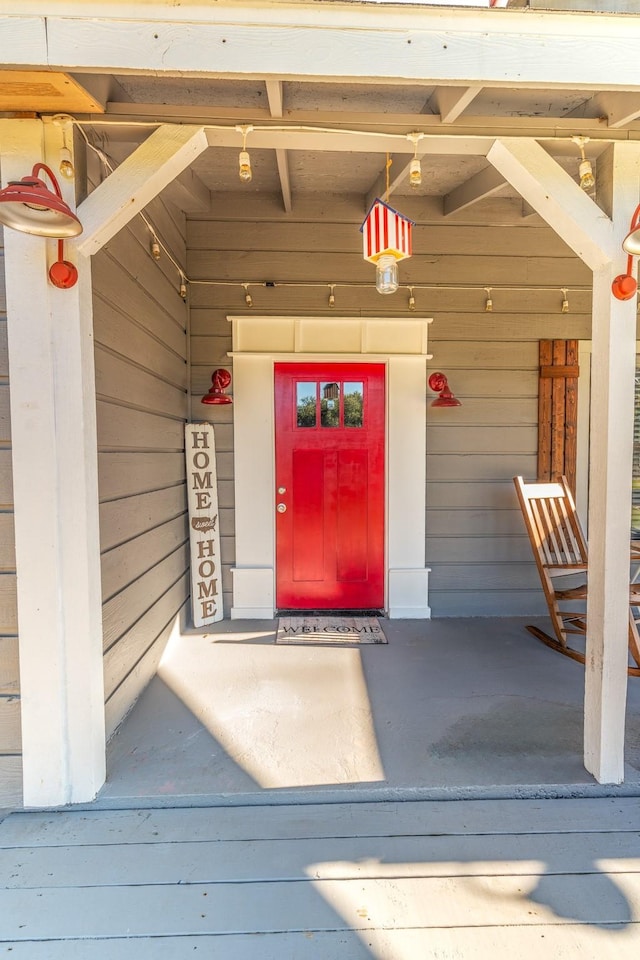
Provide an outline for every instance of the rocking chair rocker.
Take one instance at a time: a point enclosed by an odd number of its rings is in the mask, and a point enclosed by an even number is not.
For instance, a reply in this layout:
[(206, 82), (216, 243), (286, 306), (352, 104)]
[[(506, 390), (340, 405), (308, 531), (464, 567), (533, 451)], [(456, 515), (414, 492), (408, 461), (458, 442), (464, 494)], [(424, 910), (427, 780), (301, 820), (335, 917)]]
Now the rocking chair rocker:
[[(574, 501), (565, 476), (559, 482), (525, 483), (522, 477), (514, 477), (514, 483), (546, 600), (555, 638), (533, 625), (527, 625), (526, 629), (551, 648), (581, 663), (585, 663), (585, 654), (569, 646), (568, 635), (586, 635), (586, 613), (588, 558), (587, 546), (576, 511)], [(629, 583), (629, 652), (636, 665), (627, 667), (629, 675), (640, 676), (640, 642), (637, 625), (640, 620), (640, 583)], [(559, 590), (559, 580), (578, 574), (579, 583)], [(567, 602), (575, 609), (566, 609)]]

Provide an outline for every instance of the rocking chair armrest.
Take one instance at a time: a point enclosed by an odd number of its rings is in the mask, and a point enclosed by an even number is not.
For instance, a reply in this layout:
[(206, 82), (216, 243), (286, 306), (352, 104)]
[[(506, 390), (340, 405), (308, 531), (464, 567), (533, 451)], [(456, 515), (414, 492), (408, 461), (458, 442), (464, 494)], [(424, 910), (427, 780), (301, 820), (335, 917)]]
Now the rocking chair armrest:
[(550, 564), (545, 564), (543, 565), (550, 577), (570, 576), (582, 573), (587, 573), (589, 565), (585, 564), (565, 565), (556, 567)]
[[(560, 600), (567, 599), (587, 599), (587, 584), (585, 584), (580, 586), (564, 590), (556, 590), (555, 593), (556, 598)], [(640, 594), (639, 596), (639, 604), (640, 602)]]

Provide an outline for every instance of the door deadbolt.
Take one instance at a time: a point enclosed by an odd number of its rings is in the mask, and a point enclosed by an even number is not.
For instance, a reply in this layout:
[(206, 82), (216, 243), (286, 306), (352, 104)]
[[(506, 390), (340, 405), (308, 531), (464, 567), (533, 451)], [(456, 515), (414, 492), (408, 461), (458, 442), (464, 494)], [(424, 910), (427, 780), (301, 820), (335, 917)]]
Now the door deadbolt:
[(284, 495), (286, 492), (286, 487), (282, 486), (279, 486), (277, 491), (279, 495)]

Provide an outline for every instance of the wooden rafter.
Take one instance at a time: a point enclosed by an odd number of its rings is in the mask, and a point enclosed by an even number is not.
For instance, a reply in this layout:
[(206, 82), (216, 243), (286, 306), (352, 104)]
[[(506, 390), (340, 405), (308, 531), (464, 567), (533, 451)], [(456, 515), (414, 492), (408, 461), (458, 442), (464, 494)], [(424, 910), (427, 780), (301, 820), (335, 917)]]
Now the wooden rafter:
[[(608, 129), (615, 129), (625, 127), (640, 117), (640, 93), (612, 92), (603, 92), (596, 95), (586, 102), (580, 110), (580, 115), (589, 118), (606, 118)], [(579, 115), (575, 111), (573, 115)]]
[(444, 197), (443, 211), (445, 215), (452, 214), (492, 195), (505, 186), (506, 181), (503, 175), (490, 165), (461, 184)]
[(440, 115), (442, 123), (451, 124), (460, 117), (467, 107), (477, 96), (483, 88), (482, 86), (454, 87), (443, 87), (437, 87), (431, 100), (431, 104), (436, 108), (435, 112)]
[[(287, 150), (276, 147), (276, 159), (280, 181), (284, 208), (288, 214), (292, 209), (292, 197)], [(283, 91), (282, 81), (269, 79), (265, 80), (270, 113), (272, 118), (282, 118), (284, 110)]]

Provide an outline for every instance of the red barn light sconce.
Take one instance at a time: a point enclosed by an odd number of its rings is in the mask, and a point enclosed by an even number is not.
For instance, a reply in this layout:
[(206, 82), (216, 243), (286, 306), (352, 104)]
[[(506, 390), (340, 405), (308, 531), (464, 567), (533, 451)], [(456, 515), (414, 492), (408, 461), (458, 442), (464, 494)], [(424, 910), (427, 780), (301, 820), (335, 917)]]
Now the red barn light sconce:
[(435, 372), (430, 375), (428, 382), (428, 386), (433, 392), (437, 392), (440, 395), (432, 401), (431, 406), (436, 407), (456, 407), (461, 405), (461, 403), (450, 390), (446, 376), (440, 372)]
[(202, 398), (201, 403), (206, 404), (230, 404), (233, 402), (232, 397), (224, 393), (224, 390), (229, 387), (232, 378), (230, 372), (223, 368), (217, 368), (212, 375), (212, 383), (208, 393)]
[[(58, 288), (67, 289), (77, 283), (78, 275), (75, 265), (64, 259), (63, 240), (81, 234), (83, 225), (63, 199), (58, 181), (49, 167), (42, 163), (35, 163), (30, 176), (11, 182), (0, 191), (0, 222), (6, 226), (24, 233), (58, 240), (57, 260), (53, 263), (49, 271), (50, 282)], [(53, 191), (49, 189), (39, 173), (45, 173), (53, 185)]]
[[(38, 236), (60, 239), (74, 237), (82, 233), (82, 224), (63, 199), (57, 179), (49, 167), (42, 163), (35, 163), (31, 176), (25, 177), (18, 181), (13, 181), (0, 191), (0, 222), (13, 229)], [(41, 171), (46, 173), (55, 189), (53, 193), (38, 175)]]
[(64, 259), (63, 240), (59, 238), (58, 243), (58, 254), (57, 259), (51, 266), (49, 270), (49, 281), (55, 286), (61, 289), (68, 289), (74, 286), (78, 279), (78, 272), (76, 266), (72, 263)]
[(616, 277), (612, 284), (612, 293), (615, 298), (622, 301), (629, 300), (634, 297), (637, 291), (637, 282), (632, 274), (633, 266), (633, 257), (640, 257), (640, 205), (638, 205), (631, 220), (630, 229), (622, 244), (622, 248), (628, 255), (626, 273)]

